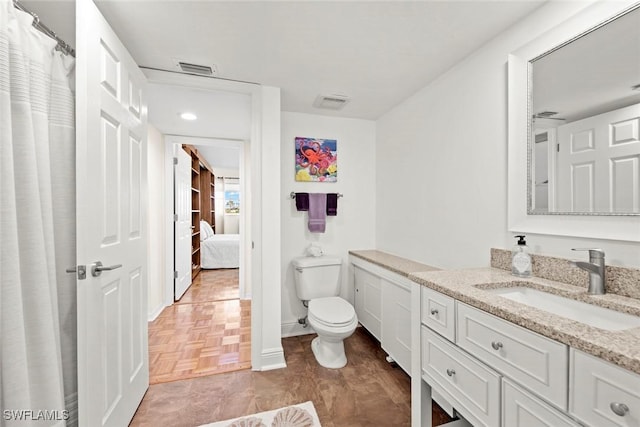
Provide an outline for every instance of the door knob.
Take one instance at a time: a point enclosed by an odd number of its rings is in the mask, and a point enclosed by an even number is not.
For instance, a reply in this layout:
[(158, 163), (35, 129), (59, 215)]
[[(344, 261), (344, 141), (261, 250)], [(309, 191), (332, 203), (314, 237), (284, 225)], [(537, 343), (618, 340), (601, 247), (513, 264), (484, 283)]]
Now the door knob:
[(117, 269), (122, 267), (122, 264), (118, 264), (110, 266), (105, 266), (100, 262), (102, 261), (98, 261), (93, 264), (91, 268), (91, 272), (93, 277), (98, 277), (101, 275), (102, 271), (108, 271)]

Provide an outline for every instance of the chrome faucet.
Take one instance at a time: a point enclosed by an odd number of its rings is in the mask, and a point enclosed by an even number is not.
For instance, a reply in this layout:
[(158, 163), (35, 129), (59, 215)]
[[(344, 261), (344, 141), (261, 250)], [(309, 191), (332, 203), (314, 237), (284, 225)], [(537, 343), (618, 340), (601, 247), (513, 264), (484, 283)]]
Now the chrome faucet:
[(589, 251), (589, 262), (575, 261), (569, 261), (570, 264), (576, 267), (580, 268), (589, 272), (589, 280), (588, 293), (590, 294), (601, 295), (605, 293), (605, 252), (601, 249), (590, 249), (574, 248), (573, 251)]

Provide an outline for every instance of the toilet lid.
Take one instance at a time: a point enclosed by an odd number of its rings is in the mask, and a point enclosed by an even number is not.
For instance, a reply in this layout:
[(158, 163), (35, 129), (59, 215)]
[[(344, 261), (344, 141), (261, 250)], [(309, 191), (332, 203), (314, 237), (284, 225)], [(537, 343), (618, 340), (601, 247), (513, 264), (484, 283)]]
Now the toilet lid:
[(355, 311), (352, 305), (340, 297), (329, 297), (325, 298), (314, 299), (309, 302), (309, 316), (324, 324), (332, 326), (343, 326), (353, 322), (355, 315)]

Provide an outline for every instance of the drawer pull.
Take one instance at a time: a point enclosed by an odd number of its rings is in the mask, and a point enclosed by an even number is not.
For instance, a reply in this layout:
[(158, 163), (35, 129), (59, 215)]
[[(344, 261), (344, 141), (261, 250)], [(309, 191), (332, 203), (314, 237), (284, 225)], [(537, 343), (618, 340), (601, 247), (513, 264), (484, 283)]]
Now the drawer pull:
[(629, 409), (627, 405), (623, 403), (612, 402), (610, 405), (611, 410), (617, 415), (620, 416), (625, 416), (629, 411)]
[[(446, 372), (448, 376), (453, 377), (451, 376), (455, 375), (455, 370), (453, 369), (447, 369)], [(627, 409), (628, 411), (628, 408)]]
[(435, 316), (436, 315), (439, 313), (438, 309), (431, 309), (430, 313)]
[(492, 342), (491, 345), (494, 350), (500, 350), (503, 346), (504, 345), (500, 342)]

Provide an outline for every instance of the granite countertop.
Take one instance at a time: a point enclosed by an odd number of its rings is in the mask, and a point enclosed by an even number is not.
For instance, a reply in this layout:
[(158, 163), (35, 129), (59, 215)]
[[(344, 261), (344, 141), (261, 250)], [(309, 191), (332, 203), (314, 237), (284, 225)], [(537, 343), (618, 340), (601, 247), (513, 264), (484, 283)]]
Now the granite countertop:
[(413, 273), (433, 271), (439, 270), (438, 268), (417, 262), (376, 250), (353, 250), (348, 253), (394, 272), (406, 277)]
[(640, 317), (640, 300), (614, 294), (596, 295), (586, 294), (586, 288), (534, 277), (523, 279), (512, 276), (509, 272), (495, 268), (472, 269), (441, 271), (414, 271), (407, 276), (415, 282), (542, 335), (603, 359), (634, 372), (640, 374), (640, 327), (617, 331), (604, 330), (571, 320), (541, 309), (522, 304), (486, 291), (487, 289), (518, 285), (528, 281), (526, 286), (635, 315)]

